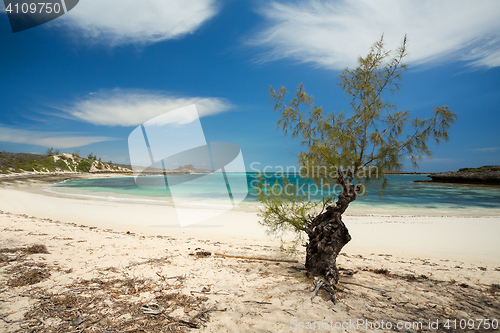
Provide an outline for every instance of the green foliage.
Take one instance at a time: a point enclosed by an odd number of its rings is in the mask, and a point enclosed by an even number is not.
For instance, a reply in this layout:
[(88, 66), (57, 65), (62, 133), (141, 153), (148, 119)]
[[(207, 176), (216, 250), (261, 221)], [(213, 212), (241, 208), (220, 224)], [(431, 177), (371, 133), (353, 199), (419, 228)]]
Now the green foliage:
[(73, 153), (74, 156), (79, 157), (80, 157), (80, 151), (81, 150), (75, 149)]
[(84, 172), (89, 172), (92, 164), (91, 163), (89, 160), (83, 159), (80, 162), (76, 167), (77, 171)]
[(58, 168), (62, 170), (68, 170), (66, 163), (62, 160), (54, 161), (54, 157), (50, 156), (42, 155), (19, 153), (0, 153), (0, 173), (10, 173), (9, 168), (15, 172), (32, 171), (56, 171)]
[[(93, 161), (97, 161), (97, 158), (93, 154), (90, 160), (74, 156), (73, 154), (73, 158), (62, 155), (55, 157), (54, 156), (20, 153), (14, 153), (0, 152), (0, 172), (5, 174), (15, 172), (31, 171), (48, 172), (62, 171), (67, 170), (83, 172), (90, 172)], [(101, 161), (96, 162), (96, 167), (101, 170), (106, 168), (107, 164)], [(119, 167), (115, 165), (108, 166), (113, 170), (119, 170)], [(51, 153), (55, 153), (58, 152), (52, 149)]]
[[(351, 112), (325, 112), (322, 107), (317, 107), (313, 101), (313, 96), (306, 93), (301, 83), (290, 102), (284, 102), (288, 92), (284, 86), (277, 91), (271, 86), (269, 90), (269, 96), (274, 105), (274, 111), (279, 113), (281, 117), (277, 124), (278, 129), (295, 139), (299, 139), (303, 148), (297, 156), (302, 175), (320, 184), (339, 183), (345, 192), (352, 190), (353, 181), (360, 184), (374, 178), (384, 179), (383, 188), (388, 185), (383, 173), (393, 171), (400, 171), (406, 158), (410, 159), (414, 167), (418, 167), (418, 162), (425, 156), (433, 156), (427, 144), (430, 139), (437, 144), (448, 140), (448, 131), (458, 117), (445, 106), (435, 107), (431, 117), (423, 119), (411, 117), (410, 111), (399, 111), (395, 105), (387, 101), (388, 95), (395, 93), (399, 90), (403, 72), (408, 68), (402, 61), (406, 56), (406, 35), (401, 45), (395, 52), (384, 50), (383, 36), (372, 47), (367, 57), (358, 57), (358, 65), (353, 69), (346, 68), (339, 76), (340, 81), (339, 85), (350, 100)], [(295, 231), (302, 230), (310, 219), (305, 212), (305, 207), (310, 208), (309, 203), (300, 198), (283, 195), (273, 195), (272, 190), (259, 195), (259, 201), (265, 206), (262, 211), (263, 223), (271, 233), (291, 228)]]
[(297, 244), (303, 240), (303, 231), (319, 211), (320, 205), (323, 209), (334, 200), (330, 197), (324, 198), (321, 205), (310, 200), (306, 194), (302, 194), (297, 190), (297, 186), (290, 182), (288, 178), (282, 174), (282, 177), (278, 178), (274, 184), (270, 184), (266, 179), (264, 174), (260, 172), (257, 179), (256, 189), (257, 199), (267, 208), (260, 211), (259, 215), (261, 218), (260, 224), (266, 227), (267, 233), (281, 239), (289, 232), (293, 232), (296, 236), (290, 248), (285, 248), (282, 243), (282, 250), (287, 251), (294, 251)]
[[(306, 195), (299, 195), (296, 186), (291, 183), (288, 178), (283, 176), (280, 180), (276, 180), (276, 183), (271, 184), (266, 181), (265, 177), (261, 172), (258, 177), (257, 199), (265, 205), (267, 209), (259, 214), (263, 219), (263, 224), (267, 226), (271, 234), (284, 233), (287, 231), (303, 231), (308, 222), (308, 214), (316, 205), (309, 200)], [(274, 221), (280, 221), (275, 224)]]
[(52, 146), (51, 148), (47, 148), (46, 153), (46, 155), (51, 156), (60, 154), (60, 151), (58, 149), (54, 149)]
[(486, 165), (478, 168), (463, 168), (459, 169), (459, 172), (471, 172), (475, 173), (479, 172), (496, 171), (500, 171), (500, 167), (492, 165)]
[(300, 139), (304, 149), (298, 156), (300, 165), (309, 166), (309, 170), (323, 169), (327, 171), (319, 175), (311, 173), (303, 175), (315, 179), (322, 178), (336, 181), (339, 175), (339, 170), (350, 170), (346, 178), (352, 181), (360, 170), (369, 166), (376, 166), (377, 171), (376, 177), (382, 177), (384, 171), (400, 171), (405, 158), (409, 157), (414, 167), (418, 167), (418, 162), (424, 156), (433, 156), (426, 143), (432, 138), (437, 144), (448, 140), (448, 130), (457, 118), (455, 114), (451, 113), (447, 106), (435, 107), (432, 117), (424, 119), (415, 118), (411, 119), (409, 111), (398, 111), (397, 106), (384, 100), (388, 92), (394, 93), (399, 89), (402, 72), (408, 67), (401, 62), (406, 55), (406, 37), (395, 57), (390, 58), (391, 52), (384, 50), (382, 38), (373, 45), (370, 53), (364, 58), (360, 57), (356, 68), (352, 70), (347, 68), (339, 75), (340, 85), (351, 101), (352, 114), (346, 115), (343, 111), (327, 113), (320, 107), (315, 106), (312, 96), (307, 94), (301, 83), (291, 102), (287, 105), (284, 100), (287, 93), (286, 88), (282, 87), (276, 92), (271, 86), (269, 90), (270, 98), (275, 103), (274, 110), (280, 113), (281, 117), (277, 125), (284, 133)]
[(186, 164), (188, 165), (179, 166), (175, 169), (174, 170), (181, 172), (197, 172), (198, 170), (191, 164)]

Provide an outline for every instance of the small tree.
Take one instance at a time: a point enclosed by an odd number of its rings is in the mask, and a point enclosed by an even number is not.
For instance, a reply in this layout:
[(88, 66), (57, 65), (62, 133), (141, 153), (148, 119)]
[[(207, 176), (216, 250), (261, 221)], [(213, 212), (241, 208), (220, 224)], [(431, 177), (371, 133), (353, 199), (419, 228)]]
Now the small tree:
[(56, 149), (55, 150), (52, 146), (51, 148), (47, 148), (46, 153), (46, 155), (51, 156), (60, 154), (60, 150)]
[(353, 69), (346, 68), (339, 76), (340, 85), (351, 101), (352, 112), (348, 115), (343, 112), (329, 113), (314, 105), (312, 96), (307, 94), (301, 84), (289, 104), (285, 104), (286, 88), (282, 87), (277, 91), (271, 86), (269, 90), (270, 99), (274, 104), (274, 110), (282, 115), (277, 125), (285, 134), (300, 139), (304, 149), (298, 154), (298, 162), (301, 167), (301, 175), (311, 179), (321, 186), (336, 184), (339, 190), (335, 197), (326, 197), (319, 203), (313, 202), (306, 196), (293, 193), (294, 188), (285, 177), (280, 185), (288, 187), (288, 191), (273, 191), (273, 187), (264, 183), (261, 177), (259, 198), (264, 207), (261, 211), (262, 223), (272, 233), (290, 230), (307, 235), (305, 268), (314, 275), (324, 276), (328, 285), (335, 288), (339, 278), (336, 259), (343, 246), (352, 239), (342, 219), (342, 215), (363, 187), (363, 182), (373, 178), (383, 179), (383, 188), (387, 183), (384, 172), (401, 170), (405, 158), (409, 157), (414, 167), (418, 167), (418, 162), (424, 156), (433, 155), (426, 143), (432, 138), (436, 144), (448, 140), (448, 130), (457, 118), (446, 106), (435, 107), (432, 117), (424, 119), (410, 118), (410, 111), (398, 111), (396, 106), (385, 100), (388, 92), (396, 92), (399, 88), (402, 72), (408, 67), (402, 62), (406, 55), (406, 36), (395, 53), (384, 50), (383, 37), (374, 44), (366, 57), (359, 57), (357, 67)]

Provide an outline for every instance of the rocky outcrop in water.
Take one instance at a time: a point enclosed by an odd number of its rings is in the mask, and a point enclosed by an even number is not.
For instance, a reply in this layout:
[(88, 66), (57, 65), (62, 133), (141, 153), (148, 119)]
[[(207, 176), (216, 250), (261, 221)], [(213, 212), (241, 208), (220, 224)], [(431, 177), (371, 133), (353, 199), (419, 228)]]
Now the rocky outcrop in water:
[(500, 166), (484, 166), (479, 168), (463, 168), (458, 171), (445, 172), (441, 173), (433, 173), (429, 175), (433, 182), (461, 183), (489, 184), (494, 185), (500, 185)]

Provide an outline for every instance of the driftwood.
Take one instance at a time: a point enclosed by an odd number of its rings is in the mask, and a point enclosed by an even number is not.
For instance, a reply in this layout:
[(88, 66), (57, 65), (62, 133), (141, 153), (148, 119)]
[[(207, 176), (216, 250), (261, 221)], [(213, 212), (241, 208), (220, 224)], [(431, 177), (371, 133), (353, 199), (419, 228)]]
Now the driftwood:
[(0, 319), (1, 319), (5, 322), (9, 324), (12, 323), (22, 322), (29, 321), (24, 319), (16, 320), (9, 320), (5, 319), (5, 316), (4, 316), (0, 317)]
[(214, 252), (214, 256), (215, 255), (226, 257), (237, 258), (252, 260), (261, 260), (266, 261), (281, 262), (298, 263), (298, 260), (288, 259), (273, 258), (257, 257), (246, 256), (233, 254), (229, 254)]
[(224, 312), (228, 309), (226, 308), (222, 309), (218, 309), (215, 305), (214, 307), (200, 311), (200, 312), (191, 318), (191, 322), (192, 321), (196, 319), (199, 319), (206, 314), (210, 312), (216, 312), (214, 311)]
[(156, 275), (163, 279), (163, 280), (172, 279), (185, 279), (185, 275), (181, 275), (175, 276), (166, 277), (157, 272), (156, 271)]
[(271, 305), (273, 304), (269, 302), (257, 301), (244, 301), (244, 303), (253, 303), (265, 305)]
[(19, 296), (28, 297), (34, 298), (45, 299), (50, 299), (50, 296), (40, 295), (34, 295), (26, 294), (22, 294)]
[(156, 303), (148, 303), (141, 307), (140, 310), (145, 314), (150, 314), (157, 315), (163, 312), (163, 307)]
[(66, 290), (60, 293), (63, 294), (67, 292), (79, 292), (91, 290), (97, 289), (101, 289), (101, 287), (93, 286), (95, 287), (86, 287), (71, 289)]

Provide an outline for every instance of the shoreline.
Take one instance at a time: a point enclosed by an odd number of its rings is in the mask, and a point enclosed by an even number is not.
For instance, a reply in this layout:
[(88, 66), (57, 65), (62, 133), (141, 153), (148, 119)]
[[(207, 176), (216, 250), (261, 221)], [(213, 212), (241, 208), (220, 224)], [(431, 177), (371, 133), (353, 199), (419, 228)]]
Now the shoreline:
[[(22, 178), (16, 179), (12, 182), (8, 179), (2, 179), (0, 174), (0, 190), (6, 182), (10, 188), (26, 190), (35, 193), (61, 198), (77, 198), (83, 200), (101, 200), (113, 202), (142, 203), (175, 206), (171, 198), (121, 194), (113, 192), (95, 192), (80, 190), (87, 193), (77, 193), (71, 189), (67, 192), (59, 192), (47, 189), (52, 185), (69, 180), (116, 177), (134, 177), (129, 173), (114, 172), (108, 173), (61, 173), (38, 178), (32, 178), (28, 175)], [(472, 207), (461, 208), (445, 206), (430, 208), (411, 205), (393, 205), (389, 204), (377, 205), (365, 203), (361, 198), (351, 204), (345, 216), (422, 216), (427, 217), (431, 216), (438, 217), (500, 217), (500, 204), (498, 208)], [(244, 200), (239, 206), (231, 210), (259, 213), (259, 202)], [(441, 183), (433, 182), (438, 185), (451, 185), (485, 189), (498, 188), (494, 185)], [(202, 201), (195, 201), (183, 202), (187, 206), (219, 206), (217, 201), (210, 202), (209, 198)], [(418, 183), (423, 181), (413, 181)]]
[[(25, 214), (39, 218), (45, 218), (126, 232), (127, 231), (149, 235), (167, 234), (176, 237), (207, 237), (219, 241), (230, 240), (249, 244), (255, 241), (261, 241), (271, 246), (281, 246), (280, 241), (268, 236), (263, 226), (259, 225), (258, 209), (257, 205), (248, 205), (238, 208), (234, 208), (206, 221), (185, 227), (179, 225), (174, 205), (167, 201), (154, 202), (97, 197), (75, 197), (63, 194), (47, 192), (48, 182), (26, 181), (14, 184), (10, 187), (0, 187), (0, 210), (16, 214)], [(475, 262), (500, 266), (500, 247), (494, 236), (500, 234), (500, 210), (468, 209), (464, 212), (456, 210), (446, 212), (433, 210), (411, 209), (388, 209), (384, 207), (360, 207), (351, 206), (344, 216), (344, 220), (353, 238), (351, 242), (346, 245), (345, 250), (366, 254), (381, 252), (404, 256), (424, 256), (437, 259), (455, 259), (471, 263)], [(209, 213), (218, 206), (191, 204), (183, 207), (197, 214)], [(290, 241), (294, 235), (290, 235), (284, 241)], [(471, 227), (475, 231), (469, 236)]]

